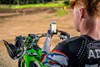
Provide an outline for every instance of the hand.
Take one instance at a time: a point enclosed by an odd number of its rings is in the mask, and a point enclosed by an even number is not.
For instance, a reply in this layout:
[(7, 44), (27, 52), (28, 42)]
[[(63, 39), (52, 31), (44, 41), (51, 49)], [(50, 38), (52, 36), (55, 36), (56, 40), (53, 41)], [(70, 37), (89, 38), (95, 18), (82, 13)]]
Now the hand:
[(46, 33), (50, 34), (48, 35), (52, 37), (54, 34), (57, 34), (56, 23), (57, 22), (52, 21), (50, 24), (50, 26), (48, 32)]
[(60, 33), (60, 37), (59, 35), (60, 39), (69, 39), (70, 37), (71, 36), (67, 33), (63, 31), (58, 30)]

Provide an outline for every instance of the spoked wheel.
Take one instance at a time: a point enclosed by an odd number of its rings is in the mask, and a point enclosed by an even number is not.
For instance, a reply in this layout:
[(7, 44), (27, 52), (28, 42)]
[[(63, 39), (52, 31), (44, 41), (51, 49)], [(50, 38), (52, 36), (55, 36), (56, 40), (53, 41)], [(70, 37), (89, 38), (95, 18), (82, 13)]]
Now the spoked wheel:
[(23, 58), (20, 58), (18, 61), (18, 67), (26, 67), (25, 62)]

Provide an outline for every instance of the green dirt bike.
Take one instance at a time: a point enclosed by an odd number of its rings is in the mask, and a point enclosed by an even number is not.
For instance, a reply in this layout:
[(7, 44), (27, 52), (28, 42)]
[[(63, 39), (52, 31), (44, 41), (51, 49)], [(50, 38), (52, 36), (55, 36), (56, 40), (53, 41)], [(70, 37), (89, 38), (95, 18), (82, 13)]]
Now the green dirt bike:
[(42, 57), (42, 50), (37, 44), (39, 40), (41, 37), (45, 37), (47, 35), (45, 34), (40, 35), (42, 36), (38, 36), (34, 34), (29, 34), (27, 38), (26, 39), (25, 44), (23, 49), (24, 49), (23, 53), (24, 52), (22, 57), (18, 60), (18, 66), (21, 67), (47, 67), (45, 66), (40, 62), (42, 58), (41, 55)]
[(16, 44), (15, 46), (10, 43), (6, 42), (8, 41), (3, 40), (9, 54), (12, 59), (16, 59), (19, 58), (18, 63), (18, 67), (47, 67), (45, 66), (40, 62), (42, 58), (41, 55), (42, 57), (42, 50), (37, 44), (39, 40), (41, 37), (45, 37), (46, 36), (45, 32), (44, 34), (42, 34), (39, 36), (38, 36), (34, 34), (29, 34), (27, 38), (26, 36), (25, 43), (23, 37), (21, 36), (17, 37), (17, 39), (18, 37), (21, 42), (18, 43), (18, 41), (17, 41), (17, 45), (20, 44), (20, 48), (16, 48), (19, 46), (16, 47)]
[[(46, 67), (48, 66), (44, 66), (41, 62), (42, 56), (42, 50), (37, 44), (40, 38), (45, 37), (47, 37), (49, 32), (50, 35), (50, 30), (48, 30), (48, 33), (44, 33), (39, 36), (36, 34), (30, 34), (26, 37), (24, 37), (20, 36), (16, 37), (15, 41), (15, 45), (12, 44), (7, 42), (8, 41), (3, 40), (8, 52), (9, 56), (13, 59), (18, 59), (18, 67)], [(60, 39), (67, 39), (71, 36), (67, 33), (59, 30), (56, 31), (59, 32), (60, 32), (60, 37), (59, 35)], [(57, 34), (56, 32), (55, 34)]]

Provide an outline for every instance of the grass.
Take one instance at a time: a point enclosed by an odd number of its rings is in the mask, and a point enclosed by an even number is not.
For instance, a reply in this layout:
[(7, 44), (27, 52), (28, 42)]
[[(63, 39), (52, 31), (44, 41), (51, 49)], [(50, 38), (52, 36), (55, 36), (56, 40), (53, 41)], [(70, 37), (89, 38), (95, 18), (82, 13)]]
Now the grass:
[(67, 15), (68, 13), (68, 11), (61, 8), (60, 9), (56, 9), (56, 13), (53, 15), (56, 16), (61, 17)]
[[(44, 7), (45, 8), (54, 7), (56, 11), (57, 12), (53, 15), (55, 16), (59, 16), (59, 17), (64, 16), (69, 13), (65, 10), (61, 8), (55, 8), (58, 7), (64, 7), (65, 5), (66, 4), (59, 2), (61, 3), (53, 3), (39, 4), (34, 4), (20, 5), (0, 5), (0, 9), (2, 10), (3, 9), (19, 9), (32, 8), (40, 8)], [(67, 9), (68, 8), (71, 6), (67, 5)]]
[(66, 5), (62, 3), (47, 3), (45, 4), (33, 4), (21, 5), (10, 5), (12, 6), (6, 5), (0, 5), (0, 9), (19, 9), (32, 8), (38, 8), (39, 6), (39, 8), (43, 7), (47, 7), (45, 8), (50, 7), (62, 7)]
[(11, 9), (11, 6), (7, 5), (0, 5), (0, 9)]
[(16, 5), (14, 5), (10, 8), (15, 9), (19, 9), (28, 8), (32, 8), (45, 7), (61, 7), (65, 5), (63, 4), (54, 4), (48, 3), (46, 4), (35, 4), (23, 5), (18, 5), (20, 6)]

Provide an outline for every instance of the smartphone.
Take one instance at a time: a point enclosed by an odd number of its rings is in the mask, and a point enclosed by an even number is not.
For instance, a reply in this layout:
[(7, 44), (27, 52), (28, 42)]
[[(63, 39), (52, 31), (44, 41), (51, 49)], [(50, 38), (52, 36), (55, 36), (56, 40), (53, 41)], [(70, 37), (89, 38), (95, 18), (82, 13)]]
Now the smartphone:
[(56, 26), (56, 22), (52, 21), (50, 25), (51, 30), (52, 34), (56, 34), (57, 32)]

